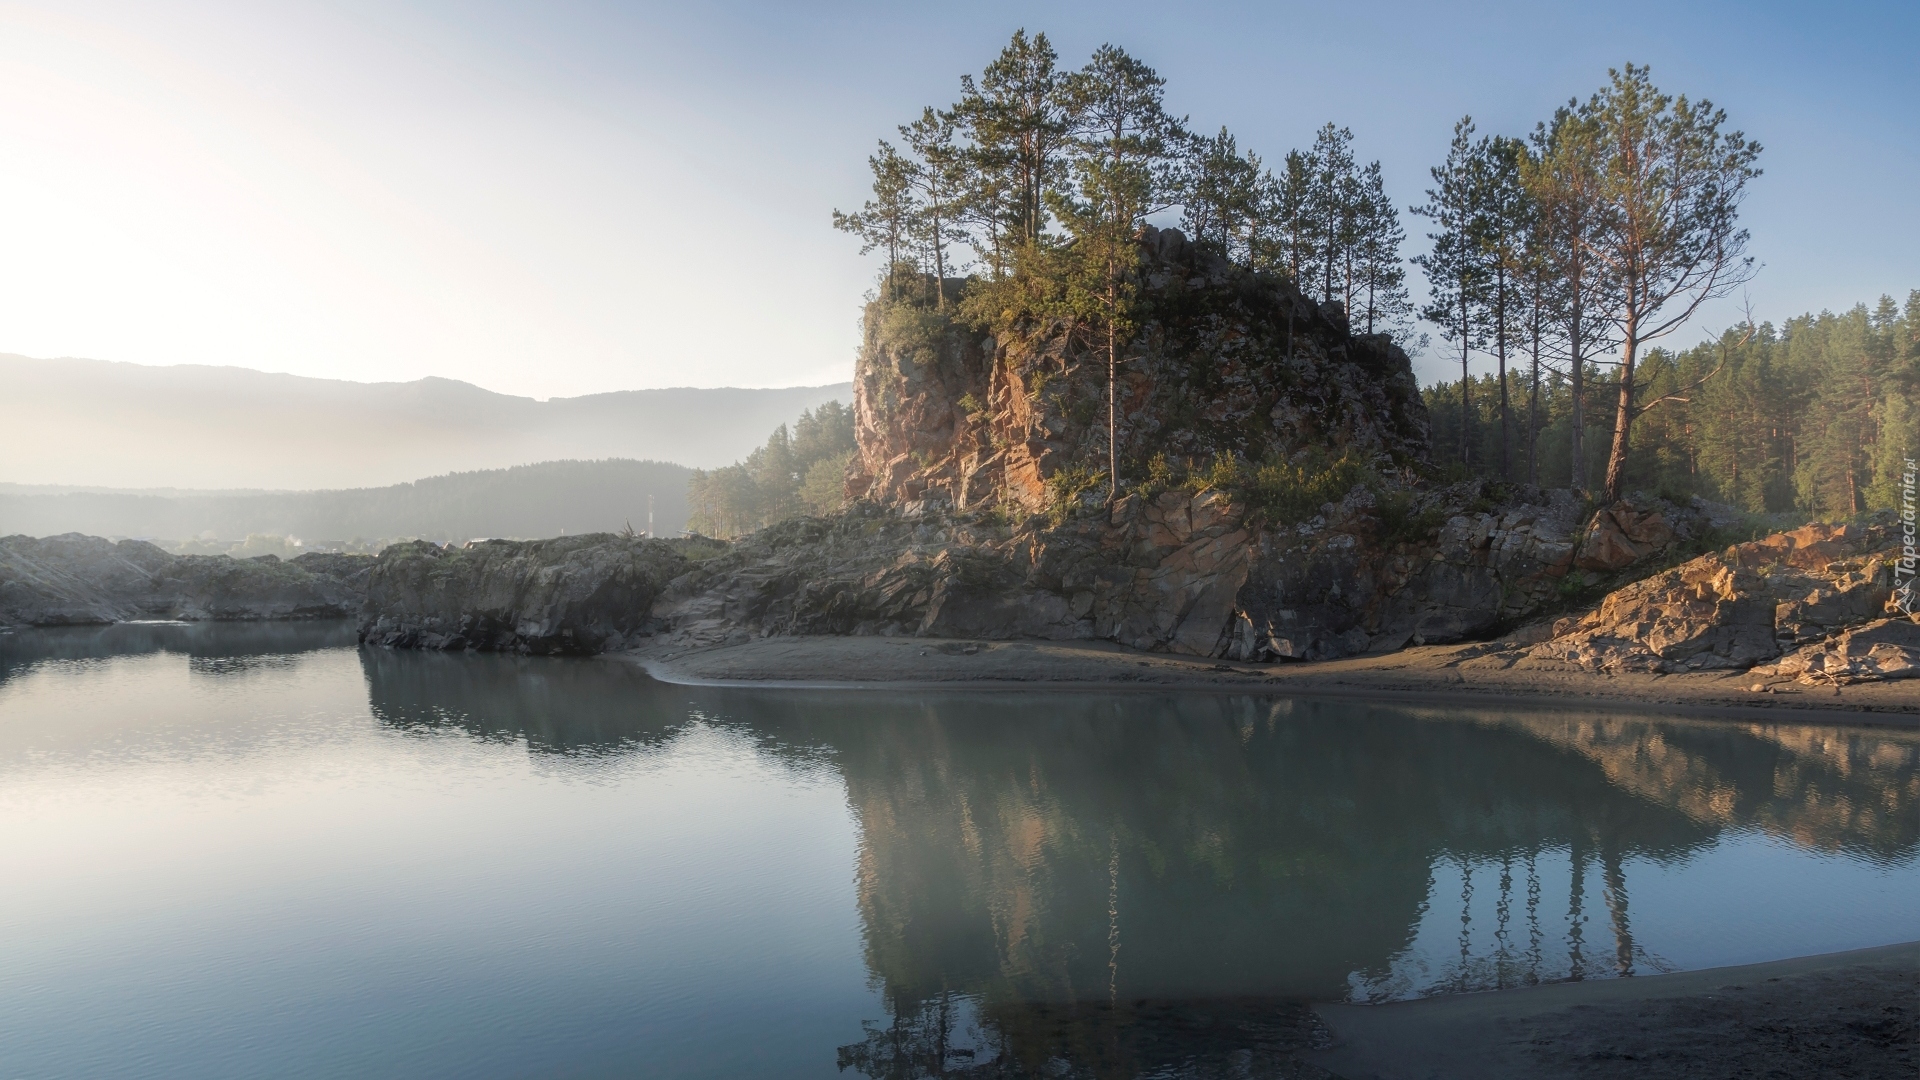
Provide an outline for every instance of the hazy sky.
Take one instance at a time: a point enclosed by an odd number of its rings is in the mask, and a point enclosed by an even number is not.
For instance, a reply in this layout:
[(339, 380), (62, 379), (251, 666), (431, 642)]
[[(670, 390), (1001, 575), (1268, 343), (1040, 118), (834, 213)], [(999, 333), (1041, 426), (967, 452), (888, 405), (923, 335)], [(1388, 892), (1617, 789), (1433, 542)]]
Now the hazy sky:
[[(1274, 160), (1330, 118), (1353, 129), (1362, 159), (1380, 158), (1397, 201), (1416, 202), (1459, 114), (1472, 112), (1484, 130), (1521, 133), (1571, 95), (1588, 95), (1622, 61), (1650, 63), (1661, 87), (1712, 98), (1767, 149), (1746, 215), (1764, 271), (1750, 290), (1758, 312), (1774, 318), (1920, 287), (1920, 5), (1739, 3), (1219, 4), (612, 4), (170, 3), (0, 3), (0, 352), (160, 363), (208, 362), (364, 381), (443, 375), (534, 397), (674, 385), (781, 386), (847, 379), (873, 263), (829, 225), (829, 210), (861, 202), (871, 144), (924, 105), (951, 103), (959, 74), (979, 69), (1017, 26), (1047, 31), (1069, 64), (1110, 40), (1151, 62), (1169, 81), (1169, 105), (1205, 131), (1227, 124), (1244, 145)], [(1721, 309), (1682, 333), (1687, 342), (1730, 319)]]

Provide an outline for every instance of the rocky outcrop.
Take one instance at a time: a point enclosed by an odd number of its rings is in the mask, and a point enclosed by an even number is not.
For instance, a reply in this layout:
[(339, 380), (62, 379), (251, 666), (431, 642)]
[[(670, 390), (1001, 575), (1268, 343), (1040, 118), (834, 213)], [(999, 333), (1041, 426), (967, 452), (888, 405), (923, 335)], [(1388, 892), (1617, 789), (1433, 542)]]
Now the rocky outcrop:
[[(1118, 451), (1123, 479), (1142, 479), (1153, 456), (1205, 463), (1225, 454), (1258, 461), (1313, 447), (1405, 464), (1424, 457), (1429, 425), (1408, 357), (1384, 335), (1353, 334), (1337, 307), (1319, 306), (1276, 277), (1247, 271), (1188, 241), (1178, 230), (1147, 228), (1141, 235), (1138, 283), (1142, 317), (1118, 365)], [(854, 380), (858, 452), (850, 467), (847, 493), (886, 505), (937, 499), (963, 509), (1006, 502), (1035, 513), (1050, 505), (1049, 479), (1068, 466), (1104, 470), (1107, 459), (1107, 355), (1065, 319), (1029, 321), (996, 334), (978, 331), (918, 304), (895, 301), (870, 304)]]
[(43, 538), (18, 535), (0, 538), (0, 625), (41, 626), (108, 623), (143, 619), (240, 620), (347, 617), (360, 610), (364, 579), (375, 561), (372, 557), (308, 554), (285, 562), (272, 555), (238, 561), (226, 556), (176, 556), (143, 541), (110, 541), (77, 533)]
[[(863, 502), (839, 517), (788, 521), (748, 538), (671, 583), (654, 606), (656, 632), (685, 644), (713, 644), (788, 634), (869, 634), (988, 638), (1105, 639), (1139, 649), (1247, 660), (1308, 660), (1471, 639), (1560, 605), (1563, 587), (1605, 580), (1573, 566), (1585, 508), (1565, 493), (1543, 493), (1509, 506), (1473, 509), (1485, 488), (1470, 484), (1426, 493), (1403, 505), (1362, 486), (1297, 527), (1271, 528), (1251, 521), (1225, 492), (1176, 490), (1126, 496), (1110, 507), (1092, 506), (1056, 526), (1036, 517), (1016, 525), (933, 501), (888, 508)], [(1675, 537), (1692, 536), (1700, 517), (1681, 508), (1649, 506), (1639, 513), (1663, 521)]]
[[(1874, 619), (1885, 610), (1892, 588), (1891, 562), (1896, 553), (1894, 531), (1886, 525), (1828, 525), (1816, 523), (1702, 556), (1611, 593), (1590, 613), (1555, 624), (1552, 640), (1531, 647), (1532, 658), (1567, 662), (1589, 670), (1664, 672), (1747, 668)], [(1850, 657), (1848, 644), (1837, 655)]]
[(1753, 668), (1754, 675), (1790, 679), (1809, 685), (1849, 683), (1920, 677), (1920, 615), (1878, 620), (1839, 632), (1828, 639), (1797, 648), (1773, 664)]
[(449, 549), (421, 541), (385, 548), (368, 578), (360, 640), (385, 646), (512, 651), (541, 654), (590, 654), (616, 648), (648, 625), (652, 603), (666, 585), (689, 569), (685, 541), (661, 541), (599, 533), (535, 541), (490, 540)]

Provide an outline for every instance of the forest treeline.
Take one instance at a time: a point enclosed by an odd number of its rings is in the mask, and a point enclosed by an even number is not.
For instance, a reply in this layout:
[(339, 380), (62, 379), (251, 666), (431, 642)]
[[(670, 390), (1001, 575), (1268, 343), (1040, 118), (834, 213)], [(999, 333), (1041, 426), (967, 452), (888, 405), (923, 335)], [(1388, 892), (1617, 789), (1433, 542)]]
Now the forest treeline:
[(688, 530), (696, 534), (727, 538), (741, 535), (799, 514), (826, 514), (842, 507), (845, 474), (855, 446), (853, 409), (834, 400), (804, 412), (791, 429), (783, 424), (742, 462), (712, 470), (695, 470), (687, 484)]
[[(1756, 512), (1796, 511), (1836, 518), (1897, 507), (1903, 462), (1920, 451), (1920, 289), (1909, 293), (1903, 307), (1889, 295), (1841, 314), (1825, 313), (1727, 330), (1721, 337), (1678, 352), (1654, 348), (1642, 360), (1638, 376), (1648, 398), (1673, 397), (1632, 428), (1625, 472), (1629, 487), (1683, 499), (1694, 494)], [(1424, 391), (1433, 419), (1436, 462), (1459, 467), (1464, 403), (1469, 467), (1480, 474), (1500, 475), (1499, 385), (1493, 375), (1483, 375), (1463, 388), (1459, 380), (1437, 383)], [(1537, 408), (1531, 409), (1529, 372), (1511, 370), (1507, 389), (1522, 424), (1532, 423), (1539, 435), (1516, 448), (1509, 475), (1538, 482), (1568, 474), (1573, 412), (1569, 378), (1557, 368), (1542, 381)], [(1586, 415), (1587, 445), (1607, 445), (1612, 438), (1614, 414)], [(1590, 393), (1617, 394), (1617, 370), (1595, 365), (1586, 371)], [(1604, 461), (1588, 460), (1588, 487), (1602, 484)]]

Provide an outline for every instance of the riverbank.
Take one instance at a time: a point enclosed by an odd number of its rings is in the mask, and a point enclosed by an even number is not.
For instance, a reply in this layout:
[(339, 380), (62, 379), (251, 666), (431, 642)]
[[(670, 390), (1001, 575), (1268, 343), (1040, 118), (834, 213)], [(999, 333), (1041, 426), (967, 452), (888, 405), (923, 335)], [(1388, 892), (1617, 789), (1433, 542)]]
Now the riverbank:
[(1334, 1048), (1311, 1057), (1345, 1080), (1491, 1080), (1580, 1077), (1662, 1080), (1670, 1077), (1869, 1078), (1915, 1076), (1916, 1001), (1920, 1001), (1920, 942), (1773, 962), (1653, 976), (1550, 985), (1374, 1006), (1336, 1005), (1315, 1008), (1336, 1042)]
[(1410, 648), (1393, 653), (1307, 663), (1240, 663), (1162, 653), (1143, 653), (1106, 642), (1016, 642), (915, 638), (911, 637), (773, 637), (737, 645), (702, 648), (651, 646), (613, 655), (643, 665), (656, 680), (682, 684), (801, 688), (960, 687), (979, 689), (1196, 689), (1414, 700), (1426, 703), (1538, 704), (1802, 722), (1870, 723), (1920, 727), (1920, 680), (1813, 687), (1745, 672), (1595, 674), (1567, 664), (1529, 658), (1524, 648), (1491, 643)]

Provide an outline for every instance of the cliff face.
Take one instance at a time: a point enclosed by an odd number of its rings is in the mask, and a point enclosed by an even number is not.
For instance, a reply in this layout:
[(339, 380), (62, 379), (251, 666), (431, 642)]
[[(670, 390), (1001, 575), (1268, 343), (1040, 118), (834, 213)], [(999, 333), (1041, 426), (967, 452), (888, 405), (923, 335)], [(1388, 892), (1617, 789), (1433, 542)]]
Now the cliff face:
[[(1179, 231), (1147, 228), (1142, 237), (1139, 295), (1143, 315), (1118, 367), (1117, 435), (1122, 479), (1144, 476), (1154, 454), (1203, 463), (1228, 452), (1256, 461), (1310, 447), (1353, 452), (1386, 463), (1419, 459), (1428, 445), (1428, 420), (1407, 355), (1383, 335), (1354, 335), (1337, 309), (1323, 309), (1278, 279), (1251, 273), (1188, 242)], [(925, 308), (894, 301), (869, 306), (854, 387), (859, 452), (849, 471), (847, 494), (887, 505), (932, 498), (962, 509), (1007, 501), (1033, 513), (1048, 506), (1047, 478), (1070, 466), (1104, 471), (1107, 463), (1107, 375), (1105, 349), (1078, 336), (1063, 319), (1025, 325), (997, 336), (973, 330)]]

